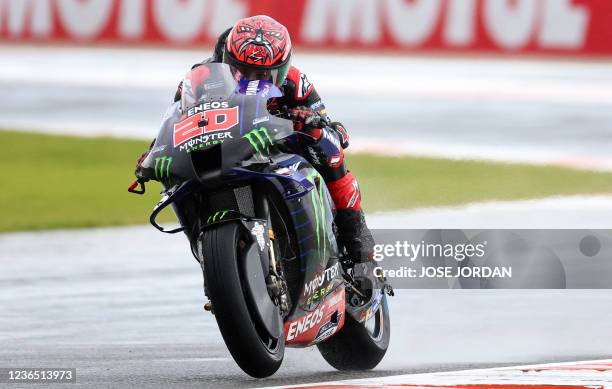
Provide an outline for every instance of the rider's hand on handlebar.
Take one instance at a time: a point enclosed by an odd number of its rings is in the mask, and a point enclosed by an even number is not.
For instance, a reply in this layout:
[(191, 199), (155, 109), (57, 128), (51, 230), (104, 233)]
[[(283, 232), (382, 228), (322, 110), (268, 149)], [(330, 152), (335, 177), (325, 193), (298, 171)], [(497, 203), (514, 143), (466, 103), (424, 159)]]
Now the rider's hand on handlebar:
[(290, 110), (290, 117), (294, 124), (294, 130), (313, 142), (317, 142), (322, 137), (322, 128), (325, 127), (325, 119), (317, 112), (304, 106), (300, 106)]
[(143, 169), (142, 164), (148, 156), (155, 142), (154, 138), (149, 147), (149, 149), (140, 156), (135, 167), (135, 171), (134, 173), (136, 177), (137, 177), (139, 182), (145, 182), (149, 180), (144, 177), (142, 170)]
[(145, 151), (139, 158), (135, 167), (135, 171), (134, 173), (135, 175), (138, 179), (138, 181), (142, 181), (145, 180), (145, 179), (142, 173), (142, 164), (149, 154), (149, 151)]

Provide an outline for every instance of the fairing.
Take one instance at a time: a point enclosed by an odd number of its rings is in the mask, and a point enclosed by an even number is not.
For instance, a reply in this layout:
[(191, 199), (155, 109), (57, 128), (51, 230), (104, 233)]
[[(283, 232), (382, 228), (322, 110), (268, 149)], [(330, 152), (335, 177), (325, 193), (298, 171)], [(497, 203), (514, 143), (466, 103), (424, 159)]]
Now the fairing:
[(164, 118), (158, 135), (149, 155), (142, 165), (147, 178), (162, 182), (167, 188), (187, 180), (194, 180), (199, 178), (192, 162), (200, 157), (194, 154), (204, 155), (207, 150), (213, 147), (219, 147), (219, 161), (206, 161), (220, 165), (222, 176), (231, 175), (231, 169), (264, 162), (271, 153), (273, 144), (292, 135), (293, 129), (291, 122), (271, 115), (267, 109), (267, 102), (270, 98), (282, 96), (281, 90), (268, 81), (235, 80), (240, 75), (230, 65), (213, 63), (200, 66), (189, 72), (185, 77), (181, 101), (170, 106)]

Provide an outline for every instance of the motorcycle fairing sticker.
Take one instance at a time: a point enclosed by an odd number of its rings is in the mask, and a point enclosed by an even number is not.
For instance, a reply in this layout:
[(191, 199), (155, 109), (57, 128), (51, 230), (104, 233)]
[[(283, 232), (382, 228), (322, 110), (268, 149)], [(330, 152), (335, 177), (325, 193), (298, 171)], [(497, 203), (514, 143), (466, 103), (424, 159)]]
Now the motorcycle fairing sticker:
[(330, 337), (336, 332), (339, 326), (341, 317), (342, 317), (342, 313), (339, 313), (336, 320), (330, 320), (326, 323), (320, 327), (315, 337), (314, 341), (320, 341)]
[(341, 328), (344, 323), (344, 315), (340, 314), (345, 311), (345, 292), (342, 287), (336, 292), (328, 296), (315, 311), (308, 312), (296, 320), (285, 323), (285, 333), (287, 344), (296, 344), (305, 345), (310, 344), (315, 341), (318, 335), (328, 335), (324, 333), (319, 334), (321, 328), (327, 324), (335, 313), (339, 313), (338, 320), (338, 324), (334, 332)]
[(239, 107), (228, 108), (214, 109), (202, 112), (195, 113), (182, 121), (174, 125), (173, 138), (173, 143), (175, 148), (187, 141), (208, 132), (224, 131), (228, 130), (238, 124), (239, 120)]
[(323, 318), (325, 311), (325, 304), (321, 304), (321, 307), (312, 312), (308, 313), (297, 320), (289, 323), (286, 329), (286, 338), (288, 342), (294, 339), (299, 340), (300, 336), (308, 333), (315, 329), (315, 326), (321, 322)]

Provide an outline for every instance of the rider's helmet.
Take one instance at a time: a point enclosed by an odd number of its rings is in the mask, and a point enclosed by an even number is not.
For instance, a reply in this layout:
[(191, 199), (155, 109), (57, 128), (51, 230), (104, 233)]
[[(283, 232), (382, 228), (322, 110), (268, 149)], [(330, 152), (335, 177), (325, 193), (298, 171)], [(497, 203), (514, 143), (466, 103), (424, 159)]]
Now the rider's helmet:
[(245, 78), (250, 80), (261, 79), (266, 79), (271, 81), (280, 88), (286, 77), (290, 67), (292, 47), (291, 41), (287, 28), (269, 16), (259, 15), (238, 20), (227, 37), (223, 58), (223, 62), (236, 67)]

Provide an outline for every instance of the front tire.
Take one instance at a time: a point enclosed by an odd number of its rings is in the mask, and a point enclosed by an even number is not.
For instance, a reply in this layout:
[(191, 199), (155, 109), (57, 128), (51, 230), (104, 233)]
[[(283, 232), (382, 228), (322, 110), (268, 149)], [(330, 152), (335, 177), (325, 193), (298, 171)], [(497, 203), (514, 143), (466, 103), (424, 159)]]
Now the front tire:
[(250, 301), (243, 286), (244, 281), (241, 263), (242, 255), (246, 255), (244, 248), (247, 242), (242, 226), (239, 222), (231, 222), (216, 226), (206, 231), (202, 237), (202, 252), (204, 261), (205, 277), (208, 296), (211, 300), (216, 320), (224, 340), (233, 358), (243, 371), (255, 378), (263, 378), (274, 374), (279, 368), (283, 360), (285, 344), (283, 335), (278, 339), (271, 338), (263, 329), (249, 304)]
[(381, 306), (375, 315), (365, 323), (360, 323), (351, 316), (347, 314), (344, 326), (340, 332), (317, 346), (324, 359), (332, 366), (340, 371), (369, 370), (375, 368), (383, 358), (388, 348), (390, 339), (390, 326), (389, 313), (386, 295), (383, 295)]

